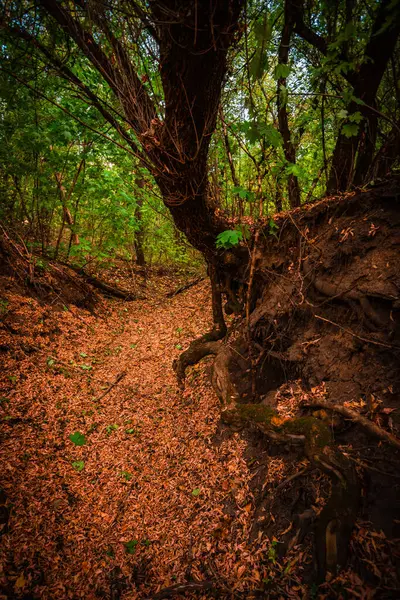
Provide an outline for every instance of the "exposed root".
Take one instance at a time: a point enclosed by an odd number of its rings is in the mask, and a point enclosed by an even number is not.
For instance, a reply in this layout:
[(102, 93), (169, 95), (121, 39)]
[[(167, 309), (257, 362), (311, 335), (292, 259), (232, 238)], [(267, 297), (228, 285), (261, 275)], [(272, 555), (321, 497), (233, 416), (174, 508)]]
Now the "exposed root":
[[(204, 341), (205, 335), (191, 343), (188, 349), (182, 353), (178, 359), (173, 361), (173, 367), (177, 376), (178, 383), (180, 387), (184, 386), (186, 372), (186, 368), (199, 362), (200, 360), (209, 355), (216, 355), (220, 348), (220, 344), (216, 341)], [(214, 334), (211, 331), (208, 335), (212, 338)]]
[(197, 285), (205, 279), (204, 277), (199, 277), (195, 279), (196, 280), (190, 282), (167, 294), (166, 295), (167, 298), (171, 298)]
[(200, 582), (190, 582), (179, 584), (177, 584), (161, 590), (148, 600), (159, 600), (184, 594), (191, 592), (203, 592), (206, 590), (212, 590), (216, 587), (212, 582), (208, 581), (204, 581)]
[(353, 410), (340, 405), (325, 401), (315, 401), (309, 402), (308, 400), (305, 406), (314, 407), (319, 407), (339, 413), (360, 425), (371, 435), (387, 442), (398, 449), (400, 449), (400, 440), (395, 436), (389, 432), (383, 429), (365, 417)]
[(210, 332), (193, 341), (187, 350), (182, 353), (178, 359), (173, 361), (173, 368), (177, 376), (178, 384), (180, 387), (184, 387), (186, 368), (197, 363), (203, 358), (209, 355), (216, 355), (220, 348), (220, 344), (216, 343), (226, 335), (227, 329), (223, 315), (222, 304), (222, 298), (220, 289), (218, 272), (214, 264), (209, 264), (209, 270), (212, 294), (212, 306), (214, 327)]
[(335, 574), (338, 568), (344, 567), (347, 560), (347, 550), (353, 526), (357, 515), (360, 496), (360, 489), (355, 469), (351, 462), (337, 449), (332, 444), (330, 429), (321, 421), (312, 417), (283, 420), (272, 408), (257, 404), (237, 404), (235, 408), (229, 409), (223, 413), (223, 419), (225, 423), (236, 423), (242, 421), (249, 425), (254, 425), (274, 441), (294, 441), (303, 443), (305, 456), (310, 460), (311, 465), (318, 468), (328, 475), (332, 481), (332, 492), (328, 502), (317, 521), (315, 532), (316, 546), (316, 559), (318, 567), (318, 576), (320, 580), (324, 580), (327, 572)]

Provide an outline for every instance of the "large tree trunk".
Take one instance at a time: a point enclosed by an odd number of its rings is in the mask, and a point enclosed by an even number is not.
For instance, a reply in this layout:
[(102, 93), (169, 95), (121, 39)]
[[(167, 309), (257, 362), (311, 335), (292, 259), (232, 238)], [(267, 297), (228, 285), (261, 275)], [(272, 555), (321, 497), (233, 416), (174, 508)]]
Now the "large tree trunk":
[[(159, 113), (143, 81), (136, 72), (124, 43), (111, 28), (105, 9), (99, 4), (76, 2), (72, 6), (52, 0), (39, 0), (46, 11), (74, 41), (107, 83), (119, 101), (129, 126), (137, 138), (132, 138), (98, 97), (65, 66), (34, 38), (36, 45), (58, 69), (61, 75), (78, 86), (131, 147), (143, 165), (149, 169), (159, 185), (165, 203), (171, 213), (176, 225), (194, 246), (202, 252), (208, 260), (215, 256), (215, 236), (225, 228), (224, 221), (217, 217), (214, 207), (209, 204), (207, 185), (207, 158), (211, 136), (214, 132), (223, 81), (227, 70), (227, 53), (237, 34), (239, 17), (245, 0), (199, 0), (195, 3), (178, 0), (151, 1), (145, 19), (149, 31), (158, 45), (159, 67), (164, 93), (164, 119), (159, 118)], [(103, 38), (92, 35), (93, 25), (103, 33)], [(25, 31), (18, 34), (25, 39), (30, 36)]]
[[(155, 121), (152, 142), (157, 138), (156, 147), (147, 149), (155, 164), (154, 175), (177, 227), (186, 234), (189, 241), (210, 260), (215, 254), (215, 237), (226, 227), (222, 219), (216, 216), (215, 208), (211, 205), (207, 187), (207, 159), (211, 136), (215, 128), (222, 86), (227, 68), (227, 51), (234, 37), (242, 2), (224, 1), (200, 2), (194, 9), (192, 4), (178, 0), (171, 0), (167, 3), (172, 15), (176, 15), (175, 21), (167, 27), (160, 25), (158, 31), (161, 76), (165, 95), (165, 119), (163, 123)], [(153, 2), (152, 11), (155, 22), (164, 23), (164, 4)]]

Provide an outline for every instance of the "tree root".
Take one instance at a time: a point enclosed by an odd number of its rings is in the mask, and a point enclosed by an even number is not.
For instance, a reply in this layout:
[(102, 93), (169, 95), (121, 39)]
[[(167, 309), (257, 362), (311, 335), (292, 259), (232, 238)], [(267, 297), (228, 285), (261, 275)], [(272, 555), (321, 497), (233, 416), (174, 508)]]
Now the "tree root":
[(308, 401), (302, 406), (315, 407), (319, 407), (339, 413), (357, 423), (360, 425), (373, 436), (385, 441), (400, 450), (400, 439), (389, 432), (383, 429), (355, 411), (346, 407), (325, 401)]
[(353, 287), (345, 289), (341, 288), (340, 285), (331, 283), (326, 281), (311, 271), (313, 270), (306, 259), (303, 264), (303, 269), (305, 277), (307, 277), (318, 292), (332, 300), (335, 299), (341, 299), (349, 302), (352, 301), (358, 301), (360, 308), (365, 315), (374, 325), (380, 329), (387, 327), (387, 323), (383, 320), (381, 318), (372, 306), (367, 296), (356, 288), (358, 279), (354, 284)]
[(166, 297), (169, 298), (175, 297), (177, 295), (195, 286), (206, 279), (203, 277), (198, 277), (193, 281), (189, 283), (184, 285), (173, 291), (166, 294)]
[(249, 425), (254, 425), (274, 441), (293, 441), (303, 443), (305, 456), (309, 459), (312, 466), (318, 468), (328, 475), (332, 482), (332, 493), (317, 522), (315, 530), (316, 558), (319, 581), (325, 580), (327, 571), (335, 575), (337, 569), (345, 566), (347, 559), (347, 550), (353, 526), (357, 515), (360, 496), (360, 489), (355, 468), (348, 458), (333, 446), (330, 430), (323, 422), (313, 417), (302, 417), (284, 421), (272, 408), (257, 404), (237, 404), (234, 408), (227, 409), (223, 414), (223, 422), (231, 424), (241, 421)]
[(227, 329), (224, 318), (222, 308), (222, 298), (220, 288), (220, 282), (218, 272), (214, 264), (208, 264), (212, 294), (212, 306), (214, 327), (210, 332), (191, 342), (188, 349), (182, 353), (178, 359), (173, 361), (173, 368), (177, 376), (178, 384), (181, 388), (184, 387), (185, 375), (187, 367), (195, 364), (208, 355), (216, 355), (220, 348), (220, 344), (216, 343), (226, 335)]
[(213, 331), (208, 334), (203, 336), (197, 340), (193, 341), (190, 345), (188, 349), (181, 354), (178, 359), (173, 361), (173, 368), (176, 374), (179, 386), (183, 388), (186, 374), (186, 368), (199, 362), (203, 358), (209, 355), (216, 355), (221, 347), (217, 341), (207, 341), (207, 335), (212, 339), (215, 336), (217, 340), (218, 338), (217, 334)]

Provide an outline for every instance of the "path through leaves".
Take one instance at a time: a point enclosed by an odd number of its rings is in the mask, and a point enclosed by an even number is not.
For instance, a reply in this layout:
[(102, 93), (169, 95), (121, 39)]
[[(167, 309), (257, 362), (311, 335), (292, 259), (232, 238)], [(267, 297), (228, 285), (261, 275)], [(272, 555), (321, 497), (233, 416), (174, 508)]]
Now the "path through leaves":
[[(249, 542), (250, 517), (252, 497), (248, 486), (250, 475), (243, 457), (244, 443), (237, 433), (216, 444), (214, 438), (219, 420), (219, 403), (209, 383), (206, 364), (192, 371), (185, 392), (178, 390), (170, 363), (194, 337), (208, 329), (211, 318), (207, 283), (203, 283), (168, 301), (112, 302), (100, 318), (74, 308), (62, 311), (10, 293), (7, 300), (7, 333), (4, 341), (1, 416), (1, 483), (11, 507), (8, 525), (3, 527), (0, 580), (5, 596), (19, 598), (28, 593), (42, 599), (86, 598), (120, 598), (132, 600), (149, 597), (163, 587), (184, 581), (212, 579), (232, 589), (250, 589), (258, 586), (263, 576), (256, 567), (266, 549), (261, 542), (256, 547)], [(112, 383), (118, 383), (104, 395)]]

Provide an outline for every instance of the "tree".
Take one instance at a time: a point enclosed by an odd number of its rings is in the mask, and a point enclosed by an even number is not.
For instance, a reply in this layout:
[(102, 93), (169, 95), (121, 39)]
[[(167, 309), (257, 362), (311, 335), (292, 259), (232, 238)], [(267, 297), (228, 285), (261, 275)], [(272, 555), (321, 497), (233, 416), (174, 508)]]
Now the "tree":
[[(3, 10), (2, 24), (10, 33), (34, 45), (61, 76), (70, 81), (119, 133), (140, 161), (153, 174), (176, 225), (187, 237), (191, 244), (202, 252), (209, 264), (213, 283), (213, 303), (217, 337), (225, 331), (218, 282), (218, 273), (215, 244), (216, 236), (226, 228), (223, 218), (217, 215), (208, 195), (207, 162), (210, 140), (216, 124), (222, 85), (226, 75), (228, 50), (238, 35), (238, 22), (243, 5), (243, 0), (206, 1), (193, 4), (179, 0), (151, 1), (147, 12), (139, 2), (123, 4), (117, 3), (110, 8), (99, 2), (87, 2), (78, 0), (72, 4), (56, 0), (40, 0), (43, 27), (38, 27), (35, 34), (29, 32), (22, 17), (24, 7), (20, 9), (19, 24)], [(97, 94), (62, 60), (54, 49), (61, 30), (66, 37), (67, 43), (72, 40), (103, 79), (113, 94), (112, 106)], [(163, 91), (163, 105), (156, 106), (148, 75), (140, 76), (128, 49), (141, 25), (145, 28), (145, 41), (151, 48), (151, 55), (157, 59)]]
[[(350, 53), (350, 41), (355, 32), (354, 22), (356, 2), (347, 2), (344, 21), (339, 24), (340, 30), (333, 40), (329, 40), (315, 31), (305, 22), (303, 0), (289, 0), (291, 14), (295, 15), (295, 23), (294, 31), (323, 55), (326, 67), (332, 71), (336, 66), (351, 88), (346, 94), (347, 104), (344, 123), (337, 138), (332, 160), (327, 192), (331, 194), (349, 189), (353, 183), (359, 184), (364, 181), (375, 151), (377, 127), (376, 96), (388, 63), (394, 53), (400, 32), (400, 10), (399, 3), (382, 0), (376, 7), (372, 7), (373, 16), (368, 38), (363, 53), (360, 57), (360, 46), (356, 45), (354, 55)], [(334, 27), (338, 26), (338, 11), (333, 20)]]

